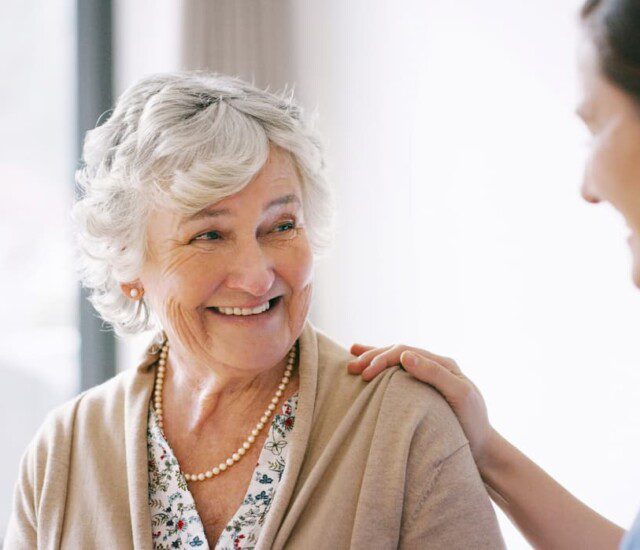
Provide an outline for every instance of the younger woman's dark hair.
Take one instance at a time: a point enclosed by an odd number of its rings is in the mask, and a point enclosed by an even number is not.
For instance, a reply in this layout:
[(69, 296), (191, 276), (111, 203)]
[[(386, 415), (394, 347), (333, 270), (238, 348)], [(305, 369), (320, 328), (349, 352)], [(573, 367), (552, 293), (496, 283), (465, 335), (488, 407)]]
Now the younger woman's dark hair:
[(640, 104), (640, 0), (587, 0), (581, 11), (581, 18), (585, 23), (596, 46), (602, 71), (613, 83), (628, 93)]

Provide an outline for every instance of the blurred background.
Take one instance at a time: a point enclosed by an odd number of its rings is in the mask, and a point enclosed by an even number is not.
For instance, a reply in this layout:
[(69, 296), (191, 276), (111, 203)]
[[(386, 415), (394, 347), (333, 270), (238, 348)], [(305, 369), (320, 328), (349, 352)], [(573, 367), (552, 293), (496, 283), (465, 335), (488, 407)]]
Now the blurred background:
[[(0, 534), (6, 528), (20, 456), (48, 410), (93, 384), (135, 364), (149, 336), (117, 341), (82, 298), (75, 274), (69, 215), (82, 136), (125, 88), (149, 72), (204, 68), (237, 75), (271, 89), (294, 88), (299, 102), (317, 117), (337, 198), (339, 227), (332, 252), (318, 264), (312, 321), (341, 343), (411, 343), (454, 358), (483, 391), (495, 426), (580, 498), (611, 519), (628, 528), (639, 505), (640, 474), (640, 348), (637, 343), (640, 294), (631, 286), (625, 225), (609, 206), (589, 206), (578, 196), (586, 136), (573, 112), (579, 94), (574, 64), (579, 0), (458, 0), (348, 0), (77, 0), (6, 0), (0, 24), (3, 82), (0, 88), (0, 283), (3, 293), (0, 311)], [(500, 513), (500, 519), (509, 549), (529, 547)]]

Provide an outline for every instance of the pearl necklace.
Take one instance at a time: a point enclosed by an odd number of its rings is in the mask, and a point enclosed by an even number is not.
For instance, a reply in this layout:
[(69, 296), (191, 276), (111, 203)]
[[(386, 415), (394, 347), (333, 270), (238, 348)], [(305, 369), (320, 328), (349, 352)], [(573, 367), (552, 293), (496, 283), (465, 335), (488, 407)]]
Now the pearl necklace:
[[(289, 353), (287, 364), (284, 375), (273, 398), (257, 424), (243, 443), (241, 447), (228, 458), (217, 466), (205, 472), (194, 474), (190, 474), (182, 472), (186, 481), (203, 481), (218, 475), (239, 461), (250, 448), (274, 411), (290, 380), (296, 357), (296, 345), (294, 344)], [(154, 386), (154, 409), (157, 419), (157, 423), (164, 437), (163, 426), (163, 410), (162, 397), (163, 387), (166, 371), (166, 364), (169, 346), (166, 339), (161, 348)]]

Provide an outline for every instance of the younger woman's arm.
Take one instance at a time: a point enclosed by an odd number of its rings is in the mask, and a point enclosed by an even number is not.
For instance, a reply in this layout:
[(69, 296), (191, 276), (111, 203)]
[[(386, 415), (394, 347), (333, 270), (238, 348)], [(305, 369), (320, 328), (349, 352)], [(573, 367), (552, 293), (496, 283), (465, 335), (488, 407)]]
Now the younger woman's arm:
[(361, 374), (365, 380), (371, 380), (387, 367), (400, 365), (416, 378), (433, 386), (443, 395), (457, 416), (469, 441), (471, 450), (482, 478), (490, 495), (527, 539), (535, 548), (552, 549), (617, 549), (624, 534), (623, 529), (603, 517), (576, 498), (521, 452), (494, 430), (489, 422), (485, 402), (476, 386), (462, 373), (455, 361), (420, 349), (401, 346), (382, 348), (354, 345), (350, 352), (360, 357), (349, 364), (348, 369), (351, 374)]

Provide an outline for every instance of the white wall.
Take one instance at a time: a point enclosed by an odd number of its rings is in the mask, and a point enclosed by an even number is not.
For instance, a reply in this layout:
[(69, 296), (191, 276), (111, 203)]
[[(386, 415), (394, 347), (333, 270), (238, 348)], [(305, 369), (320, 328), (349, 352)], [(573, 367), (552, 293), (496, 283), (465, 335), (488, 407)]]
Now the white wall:
[[(640, 503), (640, 437), (640, 349), (636, 343), (640, 297), (631, 284), (624, 225), (610, 207), (586, 205), (578, 195), (585, 134), (573, 114), (576, 92), (574, 58), (577, 0), (555, 0), (419, 1), (296, 2), (298, 92), (304, 104), (318, 107), (339, 201), (339, 229), (333, 254), (320, 266), (314, 317), (318, 325), (347, 345), (354, 341), (381, 344), (406, 341), (455, 358), (485, 393), (494, 426), (581, 498), (621, 525), (629, 526)], [(528, 548), (521, 536), (501, 517), (509, 548)]]

